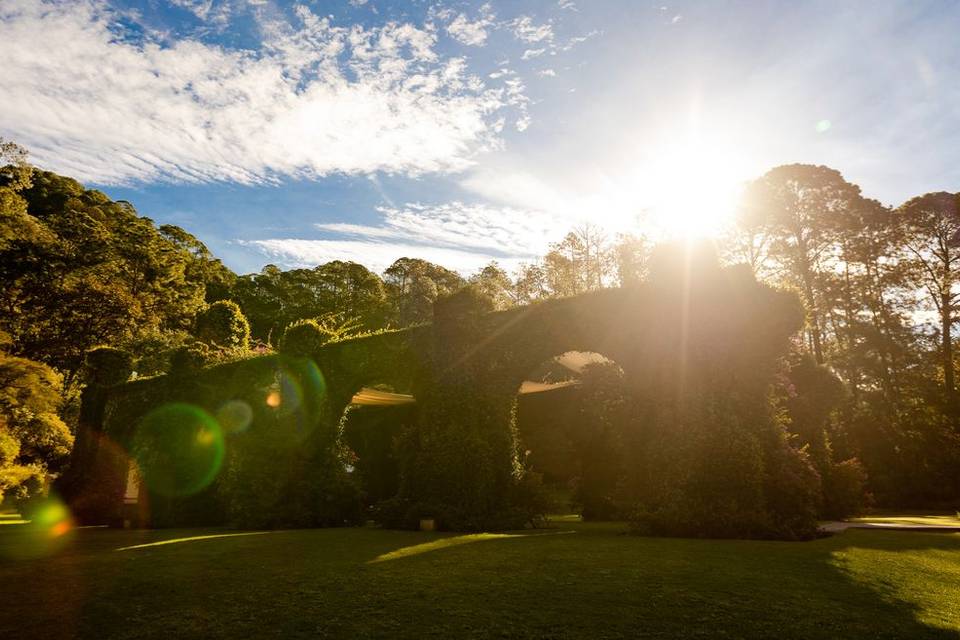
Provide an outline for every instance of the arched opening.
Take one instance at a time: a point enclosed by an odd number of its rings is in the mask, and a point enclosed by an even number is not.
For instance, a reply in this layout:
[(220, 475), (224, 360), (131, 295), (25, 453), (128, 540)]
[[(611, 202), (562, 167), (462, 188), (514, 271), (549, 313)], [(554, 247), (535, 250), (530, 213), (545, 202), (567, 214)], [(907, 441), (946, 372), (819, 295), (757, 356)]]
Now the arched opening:
[(517, 395), (517, 433), (521, 454), (528, 470), (541, 476), (552, 511), (565, 514), (576, 513), (588, 520), (610, 519), (617, 516), (617, 494), (621, 477), (623, 445), (621, 438), (627, 407), (622, 368), (613, 360), (597, 352), (568, 351), (545, 361), (535, 368), (520, 385)]
[(341, 440), (349, 450), (347, 471), (354, 477), (362, 492), (362, 498), (366, 508), (394, 497), (400, 489), (400, 463), (398, 455), (399, 442), (404, 432), (415, 424), (417, 408), (416, 400), (412, 394), (397, 392), (392, 385), (382, 383), (365, 386), (355, 393), (343, 412), (340, 423)]

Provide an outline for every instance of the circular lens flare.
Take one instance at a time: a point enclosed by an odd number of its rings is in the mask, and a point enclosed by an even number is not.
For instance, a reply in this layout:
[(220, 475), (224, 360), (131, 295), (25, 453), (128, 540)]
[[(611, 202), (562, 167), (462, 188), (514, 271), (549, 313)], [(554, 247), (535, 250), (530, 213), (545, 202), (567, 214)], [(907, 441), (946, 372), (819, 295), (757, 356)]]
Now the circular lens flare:
[(200, 408), (186, 403), (172, 403), (159, 407), (142, 419), (134, 438), (133, 449), (143, 482), (152, 491), (158, 494), (171, 497), (192, 495), (206, 488), (216, 477), (222, 465), (225, 449), (223, 432), (217, 420)]
[(322, 374), (315, 362), (308, 358), (285, 358), (276, 373), (275, 383), (267, 393), (266, 404), (272, 408), (279, 409), (282, 413), (309, 412), (314, 411), (326, 394), (326, 385)]
[(253, 418), (253, 411), (249, 404), (242, 400), (230, 400), (222, 405), (218, 410), (216, 414), (217, 420), (225, 432), (229, 434), (239, 433), (247, 430), (252, 422)]
[(5, 544), (0, 545), (0, 554), (16, 559), (29, 559), (50, 555), (62, 549), (72, 537), (75, 527), (72, 515), (67, 507), (56, 496), (52, 495), (32, 503), (23, 515), (30, 521), (23, 525), (11, 525), (17, 527)]

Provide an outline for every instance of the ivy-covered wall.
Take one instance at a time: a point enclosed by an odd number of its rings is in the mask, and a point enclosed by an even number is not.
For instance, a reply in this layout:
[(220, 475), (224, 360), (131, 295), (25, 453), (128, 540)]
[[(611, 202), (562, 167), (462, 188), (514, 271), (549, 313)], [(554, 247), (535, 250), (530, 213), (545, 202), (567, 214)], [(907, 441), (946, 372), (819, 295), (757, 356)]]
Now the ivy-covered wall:
[[(747, 269), (719, 267), (714, 260), (692, 259), (657, 265), (650, 283), (630, 289), (608, 290), (491, 314), (469, 288), (437, 303), (433, 325), (325, 344), (308, 357), (267, 356), (177, 375), (89, 390), (84, 399), (84, 437), (76, 452), (71, 497), (75, 504), (96, 504), (88, 518), (118, 518), (125, 476), (118, 461), (126, 453), (146, 469), (151, 524), (189, 524), (205, 519), (251, 526), (330, 525), (361, 518), (340, 431), (341, 417), (352, 396), (364, 385), (382, 384), (417, 397), (416, 413), (397, 438), (400, 487), (397, 496), (381, 504), (377, 515), (384, 523), (407, 527), (423, 515), (437, 518), (444, 527), (461, 529), (520, 527), (536, 516), (540, 505), (518, 453), (515, 419), (516, 393), (521, 382), (543, 361), (571, 350), (599, 352), (619, 363), (631, 401), (622, 501), (636, 506), (634, 521), (640, 530), (717, 535), (802, 537), (811, 533), (815, 516), (808, 494), (813, 481), (802, 453), (791, 448), (766, 396), (777, 364), (803, 319), (797, 297), (758, 284)], [(158, 460), (170, 467), (176, 460), (163, 458), (164, 437), (139, 438), (138, 432), (153, 429), (152, 413), (172, 404), (198, 408), (222, 429), (223, 455), (212, 481), (184, 496), (164, 486), (161, 478), (150, 479), (149, 467)], [(208, 439), (203, 417), (195, 419), (196, 438)], [(180, 476), (165, 479), (176, 488)], [(114, 451), (112, 464), (102, 452)], [(190, 480), (191, 469), (177, 471)]]

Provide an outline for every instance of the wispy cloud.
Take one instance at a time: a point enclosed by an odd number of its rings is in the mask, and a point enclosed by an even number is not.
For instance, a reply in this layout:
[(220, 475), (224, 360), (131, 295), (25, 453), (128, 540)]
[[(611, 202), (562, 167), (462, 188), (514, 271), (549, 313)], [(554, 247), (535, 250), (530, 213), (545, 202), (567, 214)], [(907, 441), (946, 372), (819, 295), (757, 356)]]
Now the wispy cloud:
[(556, 219), (535, 211), (455, 201), (436, 205), (409, 203), (401, 207), (381, 207), (377, 210), (383, 217), (382, 224), (376, 226), (334, 223), (316, 224), (319, 230), (369, 239), (384, 239), (417, 242), (460, 249), (497, 252), (507, 255), (532, 257), (539, 254), (545, 246), (545, 240), (555, 229)]
[(243, 245), (253, 247), (281, 266), (287, 268), (311, 267), (334, 260), (354, 261), (363, 264), (373, 271), (381, 272), (400, 257), (419, 258), (456, 270), (465, 275), (477, 271), (492, 260), (496, 260), (508, 270), (515, 270), (519, 260), (494, 255), (416, 244), (374, 242), (361, 240), (317, 240), (288, 238), (247, 241), (237, 241)]
[(459, 14), (448, 24), (446, 28), (451, 37), (464, 44), (474, 46), (481, 46), (486, 43), (489, 31), (495, 24), (495, 14), (490, 4), (484, 4), (480, 9), (480, 16), (473, 21), (464, 13)]
[(531, 16), (522, 16), (515, 19), (511, 24), (514, 36), (518, 39), (524, 42), (531, 43), (552, 42), (554, 38), (554, 33), (551, 23), (536, 24)]
[(328, 237), (321, 239), (278, 238), (252, 241), (247, 244), (281, 260), (286, 265), (316, 264), (333, 259), (355, 259), (382, 269), (401, 256), (426, 258), (466, 273), (494, 259), (511, 268), (520, 261), (533, 259), (546, 251), (549, 241), (557, 239), (557, 218), (537, 211), (453, 201), (434, 205), (409, 203), (401, 207), (385, 207), (377, 208), (383, 219), (376, 225), (348, 223), (321, 223), (314, 226)]
[[(98, 0), (41, 1), (7, 0), (0, 5), (0, 105), (0, 134), (25, 144), (42, 165), (88, 181), (111, 184), (151, 181), (234, 181), (254, 184), (284, 176), (313, 177), (336, 173), (386, 172), (408, 174), (455, 171), (468, 167), (477, 152), (499, 145), (495, 127), (508, 100), (518, 104), (517, 97), (472, 75), (463, 59), (437, 53), (435, 26), (388, 22), (377, 27), (338, 26), (301, 5), (293, 22), (264, 23), (264, 45), (257, 51), (230, 49), (192, 39), (163, 42), (123, 33), (116, 13)], [(212, 4), (198, 0), (178, 0), (197, 15), (211, 16)]]

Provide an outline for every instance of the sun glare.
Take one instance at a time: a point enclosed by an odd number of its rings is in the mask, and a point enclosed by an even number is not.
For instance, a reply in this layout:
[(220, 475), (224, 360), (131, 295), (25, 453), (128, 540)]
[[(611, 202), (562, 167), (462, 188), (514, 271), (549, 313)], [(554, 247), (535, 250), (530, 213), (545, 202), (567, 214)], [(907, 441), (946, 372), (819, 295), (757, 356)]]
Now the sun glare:
[(668, 238), (715, 237), (731, 219), (738, 203), (745, 178), (742, 159), (735, 153), (720, 146), (691, 141), (678, 144), (665, 145), (653, 160), (638, 169), (637, 179), (651, 231)]

